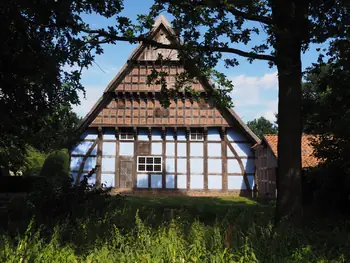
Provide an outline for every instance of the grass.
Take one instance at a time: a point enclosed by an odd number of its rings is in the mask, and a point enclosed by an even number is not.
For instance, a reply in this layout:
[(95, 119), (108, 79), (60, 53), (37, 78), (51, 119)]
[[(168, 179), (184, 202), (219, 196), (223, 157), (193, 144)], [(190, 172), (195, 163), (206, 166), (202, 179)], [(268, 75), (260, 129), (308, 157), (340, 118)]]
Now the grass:
[(247, 198), (219, 197), (129, 197), (121, 198), (115, 195), (102, 203), (90, 202), (84, 204), (92, 209), (86, 215), (73, 217), (56, 223), (54, 228), (37, 225), (36, 219), (32, 220), (25, 233), (15, 236), (5, 233), (0, 244), (0, 262), (160, 262), (265, 262), (269, 263), (280, 262), (350, 262), (350, 236), (347, 222), (338, 222), (330, 229), (296, 229), (283, 224), (277, 228), (273, 228), (272, 222), (274, 207), (270, 204), (263, 205)]

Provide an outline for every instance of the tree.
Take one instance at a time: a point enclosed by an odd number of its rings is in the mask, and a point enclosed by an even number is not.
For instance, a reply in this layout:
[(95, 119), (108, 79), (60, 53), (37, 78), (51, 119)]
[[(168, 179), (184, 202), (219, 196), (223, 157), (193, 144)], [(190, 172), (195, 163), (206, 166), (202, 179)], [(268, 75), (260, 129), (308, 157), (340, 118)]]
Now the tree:
[(247, 122), (247, 126), (261, 139), (262, 138), (264, 134), (277, 134), (278, 130), (276, 126), (264, 117), (259, 117), (261, 118), (256, 119)]
[[(326, 204), (333, 208), (340, 208), (348, 213), (350, 205), (349, 199), (350, 193), (350, 165), (349, 161), (350, 145), (350, 103), (349, 99), (350, 95), (350, 34), (332, 42), (328, 51), (329, 59), (320, 61), (308, 70), (303, 88), (303, 103), (302, 107), (304, 132), (318, 135), (317, 140), (313, 142), (316, 152), (316, 156), (324, 160), (317, 171), (317, 179), (319, 186), (320, 202), (325, 206)], [(332, 193), (331, 197), (328, 193)]]
[[(225, 64), (228, 68), (239, 64), (234, 55), (244, 57), (251, 61), (258, 59), (269, 61), (269, 64), (277, 67), (279, 84), (278, 125), (279, 129), (278, 148), (278, 180), (277, 185), (278, 193), (276, 209), (276, 223), (285, 217), (292, 223), (299, 224), (302, 212), (301, 169), (301, 81), (302, 76), (301, 59), (301, 53), (309, 48), (310, 43), (324, 43), (328, 38), (343, 34), (346, 27), (344, 22), (346, 13), (343, 3), (339, 0), (253, 0), (249, 6), (237, 6), (231, 1), (197, 0), (156, 0), (149, 15), (139, 17), (142, 23), (137, 27), (129, 25), (124, 30), (125, 34), (118, 34), (113, 27), (106, 30), (94, 30), (88, 28), (84, 31), (103, 42), (126, 41), (141, 41), (156, 48), (163, 48), (176, 49), (180, 51), (180, 58), (186, 61), (190, 58), (194, 66), (201, 68), (201, 73), (207, 76), (226, 52)], [(174, 17), (172, 23), (181, 41), (176, 41), (170, 44), (162, 44), (148, 38), (144, 33), (144, 29), (150, 29), (154, 17), (162, 11), (166, 11)], [(235, 43), (242, 43), (248, 46), (252, 35), (260, 31), (259, 26), (268, 34), (266, 41), (254, 46), (249, 50), (241, 50), (234, 47)], [(219, 89), (230, 83), (221, 81), (218, 86)], [(224, 88), (224, 98), (227, 93)], [(252, 22), (247, 26), (246, 21)]]
[[(102, 52), (97, 42), (80, 34), (82, 28), (87, 26), (81, 17), (82, 13), (94, 13), (106, 17), (118, 14), (122, 9), (122, 1), (114, 0), (74, 1), (74, 0), (63, 1), (45, 0), (47, 1), (5, 0), (0, 3), (0, 28), (3, 38), (0, 44), (0, 105), (1, 111), (0, 128), (1, 132), (0, 139), (0, 166), (16, 169), (23, 164), (26, 145), (37, 138), (39, 134), (50, 118), (54, 118), (58, 108), (62, 106), (67, 108), (71, 104), (80, 103), (76, 92), (84, 89), (80, 83), (81, 69), (90, 65), (94, 59), (94, 55)], [(77, 68), (69, 72), (63, 69), (71, 66)], [(39, 139), (49, 138), (46, 136)]]

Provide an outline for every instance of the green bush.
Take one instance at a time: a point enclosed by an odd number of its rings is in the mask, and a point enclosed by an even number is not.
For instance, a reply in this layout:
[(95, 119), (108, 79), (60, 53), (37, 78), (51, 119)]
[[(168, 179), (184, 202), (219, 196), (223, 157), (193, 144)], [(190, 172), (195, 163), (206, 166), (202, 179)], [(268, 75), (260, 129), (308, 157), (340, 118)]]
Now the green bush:
[(61, 149), (61, 150), (51, 153), (46, 159), (40, 173), (41, 176), (50, 177), (68, 177), (70, 176), (69, 171), (69, 153), (67, 149)]
[(39, 151), (33, 147), (29, 145), (26, 149), (25, 163), (23, 168), (21, 169), (23, 173), (23, 176), (37, 176), (39, 175), (45, 161), (45, 159), (47, 155)]

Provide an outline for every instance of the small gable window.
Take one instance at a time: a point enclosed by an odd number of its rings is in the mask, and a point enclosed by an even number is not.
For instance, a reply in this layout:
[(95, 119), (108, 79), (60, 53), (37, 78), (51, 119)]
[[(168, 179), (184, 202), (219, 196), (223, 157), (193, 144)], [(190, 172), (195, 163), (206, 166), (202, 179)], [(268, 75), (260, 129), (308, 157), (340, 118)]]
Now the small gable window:
[(120, 140), (133, 140), (134, 138), (133, 130), (130, 128), (122, 128), (120, 131)]
[(199, 141), (203, 140), (203, 129), (199, 128), (192, 128), (190, 134), (190, 139), (193, 141)]

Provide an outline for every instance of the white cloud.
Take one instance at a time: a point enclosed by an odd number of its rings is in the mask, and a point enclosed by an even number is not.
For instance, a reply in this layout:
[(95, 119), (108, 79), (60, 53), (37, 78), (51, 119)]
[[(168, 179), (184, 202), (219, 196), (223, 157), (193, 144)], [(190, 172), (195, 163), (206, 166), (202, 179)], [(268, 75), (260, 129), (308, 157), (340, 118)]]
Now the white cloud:
[(86, 87), (85, 88), (86, 95), (84, 99), (84, 93), (80, 91), (79, 96), (81, 104), (76, 106), (73, 106), (73, 111), (77, 113), (79, 116), (83, 117), (91, 110), (93, 106), (98, 100), (102, 95), (105, 87), (101, 86), (101, 87), (94, 86), (88, 87), (90, 86)]
[(231, 95), (234, 106), (236, 111), (240, 116), (244, 116), (245, 121), (251, 120), (258, 117), (263, 116), (269, 120), (274, 121), (274, 115), (277, 111), (277, 97), (278, 85), (277, 72), (271, 72), (273, 73), (268, 73), (262, 76), (250, 76), (244, 75), (234, 76), (230, 78), (234, 84), (234, 88)]

